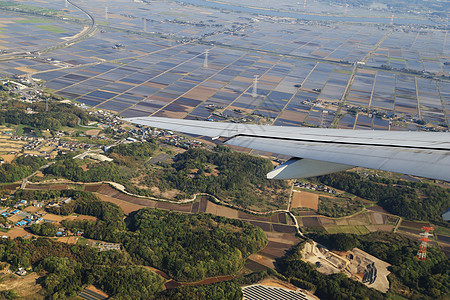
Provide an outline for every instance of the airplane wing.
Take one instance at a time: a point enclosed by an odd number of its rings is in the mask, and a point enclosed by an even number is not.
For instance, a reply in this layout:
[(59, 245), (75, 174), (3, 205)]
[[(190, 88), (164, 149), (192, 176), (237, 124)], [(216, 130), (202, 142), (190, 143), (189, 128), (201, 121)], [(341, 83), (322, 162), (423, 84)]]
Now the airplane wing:
[(122, 120), (137, 124), (192, 134), (226, 139), (226, 144), (249, 148), (292, 156), (293, 158), (269, 173), (266, 177), (278, 179), (301, 178), (322, 175), (344, 170), (357, 166), (408, 174), (441, 180), (450, 181), (450, 133), (432, 132), (407, 132), (355, 130), (274, 126), (268, 126), (249, 124), (225, 123), (154, 117), (135, 117)]

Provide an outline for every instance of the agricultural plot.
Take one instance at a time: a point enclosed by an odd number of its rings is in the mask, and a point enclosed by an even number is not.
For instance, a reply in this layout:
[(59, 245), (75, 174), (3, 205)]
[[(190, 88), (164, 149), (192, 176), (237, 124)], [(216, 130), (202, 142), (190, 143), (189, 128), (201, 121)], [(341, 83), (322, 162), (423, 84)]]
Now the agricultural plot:
[(4, 160), (12, 158), (10, 157), (12, 156), (8, 156), (8, 154), (21, 152), (19, 151), (22, 150), (23, 146), (27, 144), (27, 141), (13, 140), (9, 137), (11, 136), (0, 136), (0, 154), (5, 155)]
[(343, 233), (358, 234), (356, 235), (362, 234), (366, 234), (370, 232), (366, 227), (367, 226), (329, 226), (325, 227), (326, 231), (330, 234)]
[(315, 210), (319, 209), (318, 208), (319, 200), (319, 196), (318, 194), (301, 191), (298, 191), (294, 190), (293, 193), (292, 198), (292, 202), (291, 207), (294, 208), (309, 208)]
[[(243, 119), (251, 113), (277, 125), (329, 127), (336, 123), (338, 128), (418, 130), (412, 126), (389, 125), (387, 119), (394, 115), (414, 119), (421, 119), (434, 124), (445, 124), (448, 106), (438, 104), (446, 101), (446, 82), (438, 83), (433, 80), (358, 67), (355, 77), (350, 79), (354, 62), (366, 61), (367, 65), (379, 67), (383, 65), (398, 69), (404, 68), (444, 72), (447, 68), (444, 64), (449, 42), (443, 31), (427, 29), (389, 31), (382, 27), (340, 23), (321, 24), (307, 21), (278, 21), (265, 16), (244, 17), (239, 12), (226, 12), (204, 7), (183, 6), (175, 2), (152, 1), (151, 10), (148, 4), (136, 1), (129, 4), (124, 12), (122, 1), (116, 0), (105, 2), (84, 0), (79, 3), (92, 14), (102, 28), (93, 38), (84, 40), (70, 47), (53, 51), (35, 58), (1, 62), (0, 73), (7, 75), (31, 73), (60, 95), (94, 107), (117, 112), (125, 117), (156, 116), (221, 120), (230, 118)], [(1, 48), (25, 51), (50, 45), (80, 32), (83, 26), (45, 19), (8, 16), (0, 25)], [(341, 99), (349, 105), (386, 112), (387, 118), (369, 120), (365, 116), (344, 114), (335, 120)], [(68, 18), (81, 19), (86, 17), (69, 4), (44, 0), (39, 5), (45, 8), (58, 10)], [(259, 76), (257, 89), (253, 90), (253, 78)], [(188, 42), (200, 38), (204, 43), (198, 44)], [(206, 16), (202, 22), (197, 21), (199, 15)], [(25, 4), (33, 5), (32, 1), (21, 1)], [(349, 80), (353, 81), (345, 94)], [(207, 63), (204, 54), (209, 50)], [(12, 35), (19, 31), (23, 36)]]

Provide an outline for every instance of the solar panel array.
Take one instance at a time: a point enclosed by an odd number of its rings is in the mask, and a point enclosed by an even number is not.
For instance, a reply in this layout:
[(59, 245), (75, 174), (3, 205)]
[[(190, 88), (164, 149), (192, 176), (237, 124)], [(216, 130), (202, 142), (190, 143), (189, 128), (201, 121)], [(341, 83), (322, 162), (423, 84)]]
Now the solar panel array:
[(243, 288), (243, 300), (272, 300), (276, 299), (283, 300), (305, 300), (308, 298), (303, 293), (299, 292), (276, 287), (271, 287), (260, 285), (252, 285)]

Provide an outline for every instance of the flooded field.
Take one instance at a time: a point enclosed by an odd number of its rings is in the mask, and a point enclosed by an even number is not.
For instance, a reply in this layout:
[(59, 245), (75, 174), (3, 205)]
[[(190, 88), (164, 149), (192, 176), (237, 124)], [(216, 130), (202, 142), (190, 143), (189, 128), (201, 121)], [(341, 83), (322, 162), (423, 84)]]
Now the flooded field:
[[(151, 5), (138, 1), (84, 1), (76, 1), (92, 15), (98, 27), (94, 36), (67, 47), (30, 57), (5, 61), (0, 64), (0, 73), (6, 76), (30, 74), (60, 95), (80, 102), (92, 107), (118, 112), (124, 117), (151, 116), (215, 120), (246, 119), (249, 115), (265, 118), (265, 122), (288, 126), (309, 126), (388, 130), (419, 130), (416, 126), (388, 121), (394, 116), (409, 120), (421, 119), (434, 125), (447, 124), (450, 108), (450, 82), (426, 78), (421, 75), (401, 73), (406, 70), (436, 74), (448, 74), (449, 66), (444, 64), (450, 55), (447, 31), (423, 27), (379, 25), (323, 22), (265, 15), (249, 15), (243, 12), (218, 10), (211, 7), (188, 6), (175, 2), (152, 1)], [(87, 18), (76, 8), (61, 1), (43, 0), (38, 5), (56, 11), (58, 19), (1, 13), (0, 31), (1, 49), (8, 53), (27, 52), (47, 47), (79, 34), (87, 24)], [(37, 5), (31, 1), (20, 1), (24, 4)], [(257, 86), (254, 85), (254, 76), (258, 76)], [(286, 2), (279, 7), (290, 6)], [(309, 11), (315, 11), (314, 4)]]

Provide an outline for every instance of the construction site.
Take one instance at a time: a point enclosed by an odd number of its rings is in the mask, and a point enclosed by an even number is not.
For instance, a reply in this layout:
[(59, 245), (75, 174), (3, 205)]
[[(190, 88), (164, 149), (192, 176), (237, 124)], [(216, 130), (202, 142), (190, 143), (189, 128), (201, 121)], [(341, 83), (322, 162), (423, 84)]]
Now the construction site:
[(350, 251), (330, 251), (325, 247), (313, 241), (307, 241), (303, 249), (302, 256), (304, 260), (315, 265), (318, 271), (325, 274), (332, 274), (342, 272), (348, 276), (361, 282), (367, 286), (378, 290), (385, 293), (389, 290), (389, 282), (387, 277), (390, 273), (387, 268), (391, 265), (357, 248), (355, 248)]

